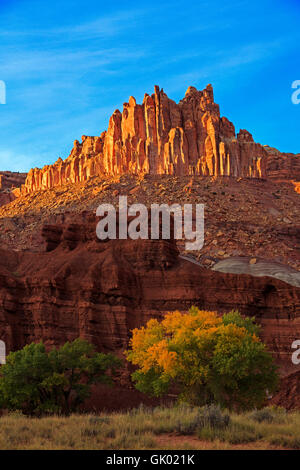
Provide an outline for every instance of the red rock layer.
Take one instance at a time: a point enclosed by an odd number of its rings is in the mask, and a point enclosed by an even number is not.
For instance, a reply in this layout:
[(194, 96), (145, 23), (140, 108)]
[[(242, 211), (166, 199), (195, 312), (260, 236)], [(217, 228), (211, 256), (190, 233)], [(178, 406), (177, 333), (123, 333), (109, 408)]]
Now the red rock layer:
[(0, 207), (9, 203), (15, 199), (17, 197), (14, 194), (8, 191), (0, 191)]
[(10, 202), (15, 199), (17, 194), (15, 194), (11, 191), (16, 191), (20, 193), (19, 187), (25, 183), (26, 178), (27, 174), (25, 173), (12, 172), (6, 171), (2, 171), (4, 172), (0, 172), (0, 206), (4, 205)]
[(277, 149), (266, 146), (263, 146), (267, 152), (268, 156), (266, 162), (266, 173), (269, 178), (276, 178), (294, 180), (300, 180), (300, 154), (281, 153)]
[(193, 87), (189, 87), (183, 99), (177, 104), (156, 86), (154, 94), (145, 96), (142, 104), (137, 104), (135, 98), (130, 97), (128, 103), (124, 103), (122, 113), (117, 109), (110, 118), (108, 130), (97, 137), (82, 136), (82, 143), (76, 140), (70, 155), (66, 160), (58, 159), (55, 164), (30, 170), (23, 189), (24, 193), (60, 185), (66, 182), (84, 181), (95, 175), (107, 174), (140, 173), (182, 175), (199, 175), (216, 176), (223, 175), (239, 177), (265, 177), (267, 152), (260, 144), (255, 143), (249, 131), (242, 130), (236, 135), (234, 125), (224, 117), (220, 117), (219, 107), (214, 101), (212, 85), (208, 85), (202, 92)]
[(143, 324), (152, 317), (161, 318), (166, 312), (175, 310), (186, 311), (192, 305), (197, 305), (203, 309), (225, 312), (234, 308), (254, 317), (263, 325), (263, 337), (285, 370), (294, 368), (291, 361), (291, 343), (300, 337), (300, 289), (273, 278), (221, 273), (208, 270), (179, 257), (175, 242), (163, 240), (113, 240), (101, 242), (95, 238), (95, 217), (85, 213), (80, 219), (58, 225), (49, 225), (44, 228), (47, 252), (35, 253), (0, 250), (0, 338), (6, 342), (8, 350), (17, 349), (33, 341), (43, 340), (48, 346), (61, 344), (80, 336), (94, 343), (99, 350), (120, 350), (126, 347), (132, 329)]
[(14, 172), (6, 171), (1, 171), (0, 174), (0, 189), (2, 190), (14, 188), (18, 187), (25, 182), (27, 174), (25, 173)]
[(300, 371), (298, 371), (288, 375), (282, 379), (279, 392), (272, 398), (271, 403), (274, 405), (283, 407), (289, 410), (296, 409), (300, 410)]

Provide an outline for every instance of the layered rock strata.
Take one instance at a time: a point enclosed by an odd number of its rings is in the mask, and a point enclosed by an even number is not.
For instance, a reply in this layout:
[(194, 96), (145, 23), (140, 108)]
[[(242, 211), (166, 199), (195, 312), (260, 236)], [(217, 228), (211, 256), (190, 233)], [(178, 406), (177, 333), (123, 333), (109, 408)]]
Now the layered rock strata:
[(300, 289), (277, 279), (266, 277), (254, 277), (244, 274), (229, 274), (211, 271), (180, 257), (174, 240), (121, 240), (99, 241), (95, 234), (95, 220), (93, 215), (83, 214), (78, 220), (68, 221), (62, 224), (45, 226), (43, 232), (46, 242), (46, 252), (36, 253), (1, 250), (0, 257), (0, 338), (6, 342), (8, 351), (18, 349), (31, 342), (43, 340), (48, 347), (81, 337), (93, 342), (99, 350), (121, 351), (126, 347), (132, 328), (140, 326), (152, 317), (161, 318), (166, 312), (175, 310), (186, 311), (192, 304), (204, 309), (224, 312), (237, 308), (244, 314), (254, 316), (263, 325), (263, 338), (284, 370), (295, 370), (291, 360), (291, 343), (300, 337)]
[[(0, 206), (4, 205), (14, 200), (17, 194), (20, 194), (20, 188), (25, 182), (27, 174), (25, 173), (14, 172), (6, 171), (2, 171), (0, 174)], [(16, 194), (13, 193), (16, 192)]]

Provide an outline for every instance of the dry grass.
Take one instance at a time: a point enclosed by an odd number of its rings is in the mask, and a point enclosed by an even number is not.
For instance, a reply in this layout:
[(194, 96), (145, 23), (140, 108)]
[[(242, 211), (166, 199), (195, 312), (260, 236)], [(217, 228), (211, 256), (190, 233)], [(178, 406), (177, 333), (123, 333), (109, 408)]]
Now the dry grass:
[(266, 449), (279, 448), (300, 449), (300, 412), (286, 413), (282, 410), (267, 409), (263, 412), (240, 414), (231, 414), (229, 424), (225, 425), (218, 423), (218, 419), (210, 422), (203, 421), (201, 417), (202, 411), (196, 408), (180, 407), (146, 409), (142, 407), (128, 412), (96, 415), (73, 415), (67, 418), (63, 417), (28, 418), (16, 413), (7, 415), (0, 418), (0, 449), (134, 449)]

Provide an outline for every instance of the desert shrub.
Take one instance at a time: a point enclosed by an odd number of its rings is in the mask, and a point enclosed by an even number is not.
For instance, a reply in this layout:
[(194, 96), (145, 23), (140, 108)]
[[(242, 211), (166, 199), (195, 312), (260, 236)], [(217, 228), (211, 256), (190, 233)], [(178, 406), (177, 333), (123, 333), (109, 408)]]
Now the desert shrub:
[(199, 409), (196, 414), (185, 420), (185, 416), (178, 418), (174, 426), (174, 430), (179, 434), (186, 435), (190, 435), (194, 434), (197, 430), (208, 426), (212, 428), (221, 429), (229, 426), (230, 418), (228, 414), (223, 414), (221, 410), (218, 406), (214, 405), (210, 405)]
[(155, 442), (152, 436), (146, 433), (144, 434), (137, 435), (123, 434), (117, 435), (114, 440), (109, 443), (108, 448), (113, 449), (135, 449), (152, 448), (155, 446)]
[(203, 407), (199, 413), (199, 427), (204, 427), (208, 426), (215, 429), (221, 429), (225, 428), (229, 425), (230, 421), (230, 416), (226, 413), (222, 413), (220, 407), (213, 404), (208, 406)]
[(98, 425), (109, 424), (110, 422), (110, 418), (106, 416), (91, 416), (89, 419), (89, 423), (92, 425)]
[(108, 438), (115, 438), (116, 436), (116, 430), (112, 428), (107, 428), (109, 429), (104, 429), (102, 432), (103, 437)]
[(83, 437), (94, 437), (98, 435), (100, 431), (97, 429), (93, 427), (87, 427), (81, 431)]
[(196, 416), (192, 419), (188, 420), (178, 419), (174, 424), (174, 431), (179, 434), (184, 435), (193, 435), (199, 426), (199, 418), (200, 417)]
[(254, 426), (232, 422), (227, 426), (223, 428), (219, 428), (208, 426), (199, 429), (197, 434), (199, 438), (209, 440), (211, 441), (218, 440), (232, 444), (243, 444), (256, 441), (262, 437), (262, 434), (255, 430)]
[(250, 418), (254, 421), (258, 422), (259, 423), (281, 423), (285, 422), (286, 414), (285, 410), (282, 410), (269, 407), (265, 407), (265, 408), (259, 410), (255, 410), (250, 414)]
[(268, 440), (270, 444), (277, 446), (279, 446), (289, 448), (295, 450), (300, 450), (300, 438), (298, 437), (279, 435), (275, 436), (270, 436)]
[(264, 422), (271, 423), (274, 421), (274, 416), (272, 412), (267, 408), (263, 408), (265, 409), (257, 410), (256, 410), (250, 415), (251, 419), (260, 423)]

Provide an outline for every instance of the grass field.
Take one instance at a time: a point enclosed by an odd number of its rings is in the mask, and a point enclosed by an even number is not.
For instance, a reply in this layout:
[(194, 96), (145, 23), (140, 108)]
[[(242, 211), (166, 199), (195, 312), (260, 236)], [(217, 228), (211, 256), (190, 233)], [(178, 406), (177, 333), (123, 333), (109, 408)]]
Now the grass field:
[(192, 408), (184, 406), (169, 408), (159, 408), (149, 409), (141, 407), (127, 412), (95, 415), (73, 415), (69, 417), (59, 417), (29, 418), (17, 413), (8, 414), (0, 417), (0, 449), (144, 449), (289, 449), (300, 449), (300, 412), (286, 412), (281, 409), (266, 408), (262, 410), (243, 414), (232, 414), (222, 413), (216, 407), (204, 408)]

